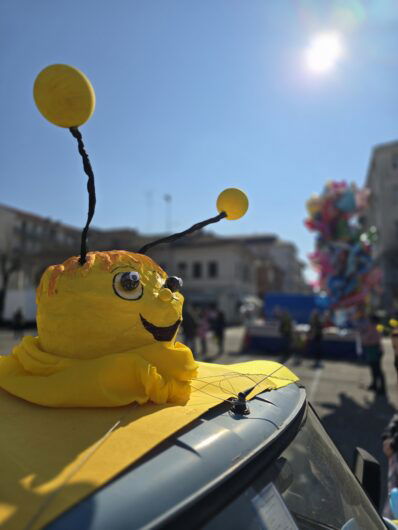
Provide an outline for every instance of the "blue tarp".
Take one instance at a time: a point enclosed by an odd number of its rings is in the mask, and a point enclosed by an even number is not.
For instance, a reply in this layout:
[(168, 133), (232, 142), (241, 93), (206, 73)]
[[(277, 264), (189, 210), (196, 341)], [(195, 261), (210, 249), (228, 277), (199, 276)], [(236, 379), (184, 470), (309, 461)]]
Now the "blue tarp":
[(329, 303), (328, 298), (317, 295), (294, 294), (280, 293), (269, 293), (265, 295), (264, 304), (264, 308), (265, 318), (269, 320), (277, 318), (278, 310), (284, 310), (288, 311), (293, 320), (299, 323), (308, 323), (312, 311), (315, 309), (322, 311), (328, 307)]

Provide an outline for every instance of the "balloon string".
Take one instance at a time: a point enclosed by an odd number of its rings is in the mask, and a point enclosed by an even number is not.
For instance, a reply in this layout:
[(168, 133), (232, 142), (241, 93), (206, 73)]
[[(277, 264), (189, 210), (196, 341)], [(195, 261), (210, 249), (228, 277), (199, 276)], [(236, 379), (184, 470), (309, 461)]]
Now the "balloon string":
[(89, 204), (86, 224), (82, 232), (81, 241), (81, 245), (79, 262), (82, 266), (86, 262), (87, 246), (87, 238), (89, 227), (95, 211), (96, 199), (94, 175), (89, 158), (84, 145), (81, 134), (77, 127), (71, 127), (69, 129), (72, 135), (78, 141), (78, 149), (83, 161), (83, 165), (84, 171), (88, 177), (87, 185), (87, 189), (89, 196)]
[(209, 224), (218, 222), (219, 221), (227, 216), (226, 212), (222, 212), (216, 216), (201, 222), (197, 223), (185, 231), (168, 236), (152, 242), (145, 245), (137, 252), (144, 254), (151, 248), (159, 244), (174, 241), (184, 236), (201, 229)]

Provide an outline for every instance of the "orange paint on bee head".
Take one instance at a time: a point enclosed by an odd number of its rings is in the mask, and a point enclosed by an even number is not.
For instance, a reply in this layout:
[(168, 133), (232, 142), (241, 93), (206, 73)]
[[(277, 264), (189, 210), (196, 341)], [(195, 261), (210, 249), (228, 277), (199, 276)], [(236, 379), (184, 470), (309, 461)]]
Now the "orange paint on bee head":
[[(149, 256), (125, 251), (88, 252), (86, 263), (80, 265), (78, 256), (71, 257), (62, 264), (50, 267), (43, 274), (37, 296), (37, 324), (41, 343), (47, 352), (54, 352), (66, 357), (77, 355), (87, 358), (116, 351), (124, 351), (132, 347), (138, 347), (154, 342), (156, 338), (142, 325), (141, 316), (156, 326), (167, 327), (181, 319), (183, 298), (180, 293), (176, 293), (168, 303), (159, 298), (159, 293), (164, 286), (167, 275)], [(115, 287), (115, 279), (125, 272), (137, 271), (143, 294), (136, 299), (121, 296)]]
[(86, 276), (93, 268), (99, 268), (105, 271), (109, 271), (114, 267), (118, 265), (134, 266), (143, 269), (151, 269), (163, 276), (165, 273), (161, 267), (148, 256), (121, 250), (117, 251), (99, 251), (86, 253), (86, 262), (81, 266), (78, 255), (69, 258), (62, 264), (50, 266), (44, 273), (37, 291), (37, 295), (38, 301), (44, 290), (49, 296), (57, 294), (57, 283), (59, 278), (65, 274), (70, 275)]

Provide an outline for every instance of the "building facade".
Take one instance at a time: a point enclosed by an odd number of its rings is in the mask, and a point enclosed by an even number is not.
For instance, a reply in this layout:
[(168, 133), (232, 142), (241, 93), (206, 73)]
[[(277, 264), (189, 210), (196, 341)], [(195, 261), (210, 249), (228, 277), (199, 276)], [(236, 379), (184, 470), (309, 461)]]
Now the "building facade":
[(383, 307), (391, 311), (398, 311), (398, 142), (394, 142), (376, 146), (372, 152), (366, 179), (366, 187), (370, 190), (370, 194), (368, 207), (362, 219), (365, 230), (375, 225), (378, 236), (373, 249), (375, 259), (382, 271), (382, 293), (380, 302)]
[(253, 236), (244, 236), (240, 238), (258, 261), (258, 272), (264, 267), (268, 270), (268, 281), (264, 290), (261, 286), (259, 277), (258, 284), (259, 282), (258, 291), (260, 295), (266, 292), (276, 292), (300, 294), (307, 293), (311, 291), (304, 278), (304, 273), (305, 264), (299, 260), (296, 246), (293, 243), (281, 240), (276, 235), (255, 235)]
[(241, 304), (247, 296), (252, 296), (256, 294), (255, 260), (244, 244), (227, 238), (210, 237), (201, 237), (200, 234), (172, 244), (156, 247), (148, 252), (169, 274), (181, 277), (184, 283), (182, 291), (188, 303), (198, 306), (216, 306), (224, 312), (226, 319), (229, 323), (238, 322), (240, 317), (239, 310)]
[[(266, 292), (287, 292), (302, 293), (307, 288), (302, 275), (303, 264), (298, 260), (296, 247), (291, 243), (279, 240), (275, 235), (265, 235), (222, 237), (209, 232), (201, 231), (169, 244), (159, 245), (148, 251), (149, 255), (162, 266), (168, 274), (182, 277), (184, 282), (183, 292), (188, 302), (197, 305), (214, 305), (223, 310), (228, 322), (237, 322), (239, 318), (239, 305), (249, 296), (258, 296), (262, 299)], [(9, 294), (5, 317), (8, 320), (20, 305), (29, 319), (34, 319), (33, 294), (43, 272), (50, 265), (60, 263), (72, 255), (77, 255), (80, 249), (81, 230), (37, 215), (0, 205), (0, 256), (7, 256), (9, 260), (16, 258), (18, 265), (8, 280), (8, 290), (14, 297), (13, 304)], [(122, 249), (136, 252), (145, 244), (166, 235), (144, 235), (130, 228), (106, 230), (90, 228), (88, 245), (89, 249), (101, 250)], [(23, 293), (29, 293), (25, 301)]]

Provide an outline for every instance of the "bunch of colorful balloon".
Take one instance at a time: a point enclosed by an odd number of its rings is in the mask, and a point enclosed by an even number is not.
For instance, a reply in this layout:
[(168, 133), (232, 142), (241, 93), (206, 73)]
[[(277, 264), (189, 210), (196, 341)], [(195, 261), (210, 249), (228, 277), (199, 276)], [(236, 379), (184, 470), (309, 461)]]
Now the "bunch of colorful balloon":
[(317, 232), (316, 249), (309, 257), (312, 264), (319, 274), (319, 278), (316, 287), (328, 295), (329, 306), (333, 308), (351, 307), (365, 302), (373, 290), (378, 288), (380, 284), (380, 270), (375, 266), (371, 253), (372, 245), (377, 238), (377, 232), (375, 227), (371, 227), (367, 232), (363, 232), (358, 220), (368, 205), (369, 190), (365, 188), (357, 188), (355, 184), (349, 184), (343, 181), (339, 182), (332, 181), (327, 183), (321, 195), (314, 195), (307, 202), (307, 209), (310, 217), (304, 221), (309, 230)]

